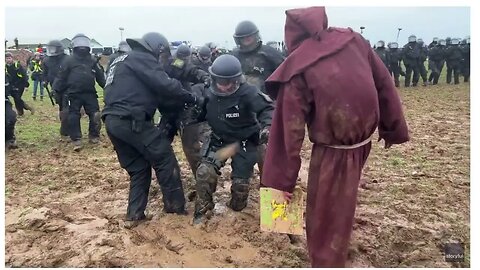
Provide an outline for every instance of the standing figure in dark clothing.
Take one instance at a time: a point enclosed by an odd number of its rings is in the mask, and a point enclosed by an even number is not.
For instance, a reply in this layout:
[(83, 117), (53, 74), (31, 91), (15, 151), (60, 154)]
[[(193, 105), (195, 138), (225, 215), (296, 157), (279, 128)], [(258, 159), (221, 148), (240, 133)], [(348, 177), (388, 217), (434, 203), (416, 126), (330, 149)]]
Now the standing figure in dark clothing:
[(429, 76), (429, 82), (433, 84), (434, 85), (438, 84), (438, 81), (445, 62), (445, 47), (446, 43), (444, 39), (440, 40), (439, 40), (437, 45), (429, 49), (428, 55), (429, 61), (428, 60), (429, 68), (431, 72)]
[(155, 112), (158, 108), (164, 108), (165, 103), (175, 99), (179, 105), (176, 110), (181, 110), (185, 105), (192, 106), (197, 105), (201, 107), (202, 99), (198, 99), (192, 94), (184, 89), (179, 81), (170, 78), (165, 72), (161, 63), (171, 56), (168, 41), (162, 34), (152, 32), (146, 34), (140, 39), (126, 39), (133, 51), (116, 58), (112, 63), (107, 76), (105, 88), (105, 107), (101, 114), (105, 124), (107, 133), (117, 154), (120, 165), (127, 171), (130, 177), (130, 187), (125, 228), (132, 228), (149, 218), (145, 213), (151, 181), (152, 166), (155, 171), (163, 196), (163, 210), (167, 213), (186, 214), (185, 205), (185, 198), (180, 177), (180, 169), (169, 139), (163, 131), (154, 125), (152, 120)]
[(464, 82), (469, 82), (470, 72), (470, 38), (465, 38), (467, 39), (462, 40), (461, 53), (462, 51), (462, 61), (461, 63), (462, 73), (464, 77)]
[(389, 50), (387, 51), (388, 57), (388, 62), (389, 70), (394, 79), (395, 85), (396, 87), (400, 87), (400, 84), (399, 77), (402, 72), (401, 68), (402, 54), (401, 50), (397, 47), (399, 47), (397, 42), (392, 42), (388, 44)]
[(417, 43), (417, 39), (415, 35), (411, 35), (408, 39), (408, 43), (404, 47), (402, 51), (403, 53), (402, 59), (406, 69), (405, 83), (405, 87), (410, 87), (411, 80), (412, 76), (413, 71), (413, 84), (414, 88), (417, 84), (414, 82), (418, 82), (419, 74), (419, 64), (418, 66), (420, 55), (420, 48)]
[[(59, 40), (51, 40), (47, 45), (47, 56), (44, 60), (42, 64), (44, 79), (43, 77), (44, 84), (47, 88), (49, 84), (52, 88), (55, 79), (60, 71), (62, 62), (64, 61), (67, 56), (64, 52), (64, 48), (62, 44)], [(65, 92), (63, 95), (56, 95), (56, 102), (59, 106), (60, 132), (60, 134), (64, 139), (69, 136), (68, 127), (68, 99)]]
[(387, 69), (391, 69), (389, 67), (389, 58), (388, 60), (389, 55), (385, 47), (385, 42), (382, 40), (381, 40), (377, 42), (375, 51), (387, 68)]
[(452, 80), (452, 73), (454, 77), (454, 84), (459, 84), (459, 78), (461, 70), (462, 51), (460, 47), (460, 40), (456, 38), (452, 38), (454, 39), (451, 39), (451, 45), (447, 47), (445, 54), (446, 58), (447, 67), (447, 71), (446, 80), (447, 84), (450, 84)]
[(9, 82), (11, 87), (11, 95), (14, 101), (16, 110), (18, 115), (20, 116), (24, 115), (24, 109), (29, 110), (33, 115), (34, 111), (34, 108), (25, 103), (22, 98), (25, 88), (29, 87), (28, 76), (27, 76), (25, 68), (21, 65), (19, 61), (14, 61), (12, 53), (7, 52), (5, 55), (5, 72), (9, 78)]
[(430, 49), (436, 46), (437, 45), (438, 45), (439, 38), (438, 37), (434, 37), (432, 42), (428, 45), (428, 49)]
[[(420, 38), (418, 39), (417, 40), (417, 45), (419, 46), (420, 54), (419, 58), (418, 59), (418, 67), (419, 73), (423, 81), (423, 86), (427, 86), (427, 72), (425, 66), (425, 61), (427, 60), (428, 54), (428, 49), (421, 38)], [(413, 84), (414, 86), (418, 84), (419, 76), (415, 77), (414, 75), (415, 80), (414, 78)]]
[(105, 84), (105, 76), (103, 70), (99, 65), (95, 58), (90, 53), (91, 44), (89, 38), (83, 34), (77, 34), (72, 40), (73, 54), (65, 58), (53, 86), (54, 95), (63, 95), (67, 92), (69, 108), (68, 127), (70, 138), (74, 146), (74, 151), (79, 151), (82, 147), (81, 139), (82, 137), (80, 122), (80, 111), (83, 106), (89, 118), (89, 142), (93, 144), (99, 143), (101, 124), (101, 119), (99, 109), (98, 97), (95, 85), (96, 81), (102, 89)]
[(200, 48), (196, 56), (192, 58), (192, 63), (196, 66), (202, 69), (203, 71), (208, 72), (208, 68), (211, 66), (212, 62), (211, 57), (211, 53), (210, 49), (206, 46), (204, 46)]

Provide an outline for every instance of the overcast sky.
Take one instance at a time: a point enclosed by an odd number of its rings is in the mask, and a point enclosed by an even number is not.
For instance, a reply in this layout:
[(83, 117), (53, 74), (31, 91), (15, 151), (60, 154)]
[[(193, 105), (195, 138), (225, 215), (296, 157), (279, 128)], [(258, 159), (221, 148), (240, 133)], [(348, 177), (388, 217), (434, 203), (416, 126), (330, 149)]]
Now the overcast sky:
[[(164, 34), (169, 40), (191, 40), (196, 46), (211, 41), (230, 48), (235, 45), (232, 36), (237, 23), (243, 20), (251, 20), (257, 24), (264, 41), (274, 40), (279, 41), (283, 40), (285, 17), (285, 10), (295, 6), (285, 7), (160, 7), (99, 7), (95, 8), (79, 7), (5, 7), (5, 34), (11, 46), (15, 37), (22, 43), (45, 43), (52, 39), (72, 38), (76, 33), (84, 33), (91, 38), (95, 39), (105, 46), (117, 45), (120, 40), (120, 27), (124, 28), (123, 37), (141, 37), (145, 32), (154, 31)], [(366, 27), (363, 35), (373, 43), (381, 39), (387, 42), (395, 41), (399, 27), (404, 28), (400, 33), (399, 42), (403, 46), (410, 34), (415, 34), (429, 43), (436, 36), (443, 38), (449, 36), (463, 38), (470, 34), (470, 7), (326, 7), (330, 26), (350, 27), (359, 32), (360, 25)]]

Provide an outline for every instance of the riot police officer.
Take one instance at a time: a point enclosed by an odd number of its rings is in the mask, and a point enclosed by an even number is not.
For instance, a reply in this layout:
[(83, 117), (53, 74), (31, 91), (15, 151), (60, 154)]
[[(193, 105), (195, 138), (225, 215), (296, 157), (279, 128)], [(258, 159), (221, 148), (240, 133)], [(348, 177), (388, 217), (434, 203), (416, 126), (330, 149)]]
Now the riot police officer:
[(456, 38), (452, 38), (454, 39), (451, 39), (451, 45), (447, 48), (445, 53), (446, 57), (447, 67), (447, 72), (446, 79), (447, 85), (451, 83), (452, 76), (452, 72), (454, 77), (454, 82), (455, 84), (459, 84), (459, 76), (461, 71), (461, 67), (460, 63), (462, 58), (462, 52), (459, 44), (460, 40)]
[(13, 88), (9, 81), (9, 77), (6, 72), (5, 77), (5, 145), (6, 149), (13, 149), (17, 148), (16, 140), (15, 135), (15, 124), (17, 120), (16, 118), (16, 114), (12, 107), (12, 104), (9, 99), (9, 96), (11, 96)]
[(433, 86), (437, 84), (445, 61), (445, 49), (446, 41), (442, 39), (438, 41), (437, 45), (431, 48), (428, 53), (429, 63), (429, 68), (431, 72), (429, 78), (429, 82), (432, 82)]
[(101, 124), (97, 91), (95, 87), (95, 81), (103, 88), (105, 84), (105, 78), (103, 70), (99, 65), (94, 57), (90, 53), (91, 44), (89, 38), (83, 34), (77, 34), (72, 40), (73, 54), (65, 58), (53, 86), (53, 90), (56, 96), (64, 95), (66, 92), (69, 106), (68, 125), (69, 134), (74, 146), (74, 151), (79, 151), (82, 147), (81, 139), (82, 137), (80, 122), (80, 111), (83, 106), (89, 118), (89, 141), (94, 144), (98, 143), (100, 134)]
[(16, 110), (19, 116), (22, 116), (24, 113), (24, 109), (30, 110), (32, 114), (35, 112), (34, 108), (29, 105), (23, 101), (22, 96), (25, 90), (29, 85), (28, 79), (25, 68), (23, 68), (19, 61), (14, 61), (13, 56), (9, 51), (5, 55), (5, 71), (9, 79), (10, 84), (11, 88), (11, 95), (14, 101)]
[(432, 41), (428, 46), (428, 49), (430, 49), (438, 45), (439, 38), (438, 37), (434, 37)]
[(412, 76), (413, 71), (413, 86), (415, 87), (418, 81), (419, 73), (419, 64), (418, 66), (420, 55), (420, 48), (417, 44), (417, 39), (415, 35), (411, 35), (408, 39), (408, 43), (404, 46), (402, 59), (406, 68), (405, 87), (410, 87), (410, 84)]
[(391, 69), (389, 67), (389, 62), (388, 55), (387, 51), (385, 47), (385, 42), (382, 40), (381, 40), (377, 42), (375, 51), (382, 61), (387, 68), (387, 69)]
[(185, 214), (185, 199), (180, 174), (180, 169), (169, 140), (164, 132), (153, 124), (152, 119), (157, 108), (164, 108), (165, 103), (175, 99), (180, 106), (176, 110), (181, 110), (185, 104), (193, 105), (202, 103), (199, 99), (183, 88), (180, 82), (169, 77), (165, 72), (161, 63), (168, 60), (170, 53), (169, 42), (164, 36), (158, 33), (151, 32), (146, 34), (140, 39), (126, 39), (133, 51), (116, 58), (113, 62), (107, 76), (105, 91), (105, 107), (101, 114), (105, 124), (107, 133), (114, 146), (120, 165), (130, 174), (130, 187), (126, 227), (130, 228), (147, 219), (145, 212), (151, 180), (151, 166), (154, 169), (163, 194), (164, 212), (169, 213)]
[(258, 28), (252, 21), (242, 21), (237, 26), (233, 36), (237, 47), (233, 50), (232, 54), (239, 59), (242, 65), (242, 69), (247, 82), (256, 86), (263, 92), (265, 92), (265, 81), (282, 62), (284, 59), (283, 55), (275, 49), (267, 45), (263, 45)]
[(199, 50), (197, 54), (197, 56), (192, 58), (192, 63), (201, 69), (206, 72), (208, 72), (208, 68), (211, 66), (212, 62), (211, 57), (212, 55), (210, 49), (206, 46), (202, 46)]
[(132, 50), (126, 41), (121, 41), (118, 46), (118, 48), (117, 52), (116, 52), (109, 57), (109, 61), (107, 66), (106, 73), (108, 73), (109, 68), (114, 59)]
[[(417, 40), (417, 44), (419, 48), (420, 52), (420, 54), (418, 60), (418, 67), (419, 73), (423, 81), (423, 86), (427, 86), (427, 72), (425, 66), (425, 61), (427, 60), (428, 54), (428, 49), (421, 38), (420, 38), (418, 39)], [(417, 85), (419, 79), (418, 75), (413, 81), (413, 85)]]
[(202, 161), (196, 172), (196, 186), (197, 196), (195, 204), (194, 224), (202, 223), (207, 212), (213, 209), (214, 205), (212, 197), (215, 191), (220, 170), (225, 164), (225, 157), (221, 157), (216, 153), (223, 147), (237, 142), (240, 147), (232, 157), (232, 174), (231, 199), (228, 205), (233, 211), (240, 211), (246, 208), (249, 191), (249, 183), (253, 173), (253, 168), (257, 160), (257, 145), (267, 142), (273, 109), (273, 101), (256, 87), (246, 82), (243, 75), (240, 61), (232, 55), (222, 55), (215, 60), (209, 70), (212, 77), (212, 83), (208, 100), (205, 107), (205, 117), (212, 129), (210, 139), (202, 147)]
[(462, 43), (461, 50), (462, 54), (462, 58), (461, 65), (462, 73), (464, 77), (464, 82), (469, 82), (470, 72), (470, 38), (468, 37), (461, 41), (463, 42)]
[[(64, 48), (62, 43), (58, 40), (51, 40), (47, 45), (47, 56), (44, 60), (42, 64), (44, 75), (43, 81), (45, 86), (48, 87), (48, 85), (53, 86), (54, 81), (58, 74), (60, 69), (61, 64), (67, 56), (64, 52)], [(68, 103), (66, 95), (58, 95), (56, 103), (59, 105), (60, 133), (61, 137), (65, 137), (69, 136), (68, 127)]]
[(396, 42), (392, 42), (388, 44), (389, 49), (387, 52), (388, 57), (387, 58), (389, 62), (388, 63), (389, 70), (390, 72), (393, 76), (396, 88), (397, 87), (401, 86), (400, 85), (399, 77), (402, 72), (400, 63), (401, 63), (402, 58), (402, 54), (399, 48), (398, 47), (398, 43)]

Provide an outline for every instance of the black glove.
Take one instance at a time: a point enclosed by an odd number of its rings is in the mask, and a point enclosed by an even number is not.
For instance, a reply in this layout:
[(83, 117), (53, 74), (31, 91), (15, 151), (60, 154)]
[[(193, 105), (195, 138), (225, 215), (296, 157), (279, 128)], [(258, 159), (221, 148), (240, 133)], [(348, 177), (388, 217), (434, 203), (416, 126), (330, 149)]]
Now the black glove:
[(211, 80), (210, 76), (205, 76), (202, 78), (203, 84), (204, 82), (205, 87), (210, 87), (212, 81)]
[(51, 93), (55, 101), (55, 103), (61, 106), (62, 105), (61, 102), (61, 96), (62, 94), (54, 90), (52, 90)]
[(259, 144), (266, 144), (268, 142), (269, 132), (269, 127), (266, 127), (262, 129), (259, 134)]

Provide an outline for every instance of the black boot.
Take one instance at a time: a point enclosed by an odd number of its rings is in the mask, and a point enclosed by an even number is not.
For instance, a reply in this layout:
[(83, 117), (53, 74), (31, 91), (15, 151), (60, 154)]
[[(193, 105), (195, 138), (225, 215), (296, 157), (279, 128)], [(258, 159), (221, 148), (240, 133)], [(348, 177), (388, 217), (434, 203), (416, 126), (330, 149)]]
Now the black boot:
[(228, 205), (232, 210), (236, 211), (240, 211), (244, 209), (247, 205), (248, 198), (249, 192), (249, 179), (234, 178), (233, 180), (232, 178), (231, 195), (231, 199)]

